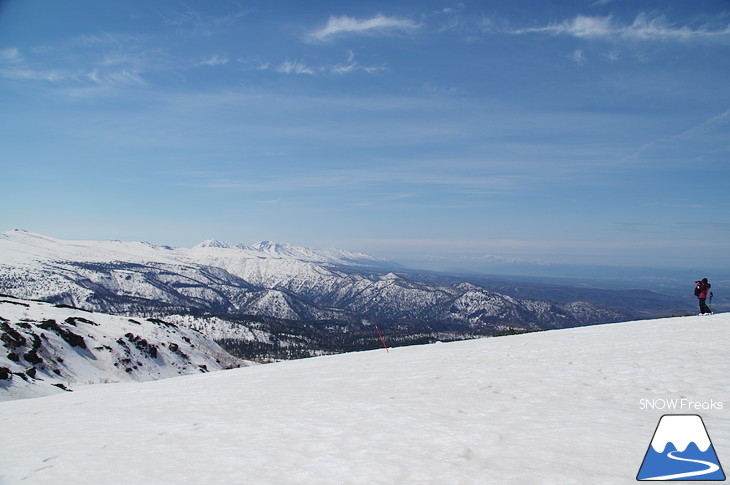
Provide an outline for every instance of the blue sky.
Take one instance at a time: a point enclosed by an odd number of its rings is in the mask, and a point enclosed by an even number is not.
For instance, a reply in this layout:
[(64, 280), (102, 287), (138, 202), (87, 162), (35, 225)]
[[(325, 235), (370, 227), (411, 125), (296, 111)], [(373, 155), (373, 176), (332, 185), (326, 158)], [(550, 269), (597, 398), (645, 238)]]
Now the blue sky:
[(400, 2), (190, 1), (0, 0), (0, 167), (3, 185), (2, 231), (19, 227), (61, 238), (140, 240), (187, 247), (209, 237), (248, 244), (265, 238), (316, 247), (334, 246), (399, 259), (444, 261), (501, 257), (562, 263), (730, 268), (730, 2), (717, 1), (406, 1)]

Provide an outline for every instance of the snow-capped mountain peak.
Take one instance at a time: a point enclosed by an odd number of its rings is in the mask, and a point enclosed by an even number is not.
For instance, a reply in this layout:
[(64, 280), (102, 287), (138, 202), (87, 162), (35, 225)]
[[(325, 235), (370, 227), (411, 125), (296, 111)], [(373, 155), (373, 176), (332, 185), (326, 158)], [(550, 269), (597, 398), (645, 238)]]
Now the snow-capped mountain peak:
[(226, 242), (215, 239), (208, 239), (194, 246), (194, 248), (232, 248), (233, 246)]
[(271, 251), (273, 252), (278, 251), (286, 245), (289, 245), (285, 243), (284, 244), (266, 240), (262, 240), (264, 241), (259, 241), (255, 243), (250, 246), (251, 248), (263, 251)]
[(283, 257), (306, 260), (316, 260), (318, 256), (317, 252), (308, 248), (297, 246), (284, 242), (276, 242), (264, 240), (255, 243), (246, 248), (263, 253), (269, 256), (278, 257)]
[(359, 252), (354, 252), (337, 248), (315, 249), (299, 246), (284, 242), (261, 241), (249, 246), (243, 246), (244, 248), (260, 252), (270, 256), (276, 257), (297, 259), (303, 261), (347, 265), (364, 266), (362, 265), (372, 266), (395, 265), (386, 259), (377, 258), (367, 254)]
[(230, 258), (269, 258), (283, 260), (295, 260), (301, 262), (351, 266), (397, 266), (387, 259), (377, 258), (364, 253), (334, 248), (318, 249), (295, 245), (290, 243), (266, 240), (259, 241), (249, 245), (241, 243), (235, 245), (214, 239), (209, 239), (193, 247), (193, 251), (210, 248), (235, 250), (229, 253), (223, 252), (215, 254), (221, 258), (225, 253)]
[(695, 443), (701, 451), (705, 451), (709, 448), (711, 444), (704, 427), (700, 416), (672, 415), (668, 415), (663, 417), (652, 441), (651, 445), (657, 453), (663, 453), (667, 444), (672, 441), (677, 450), (684, 451), (690, 443)]

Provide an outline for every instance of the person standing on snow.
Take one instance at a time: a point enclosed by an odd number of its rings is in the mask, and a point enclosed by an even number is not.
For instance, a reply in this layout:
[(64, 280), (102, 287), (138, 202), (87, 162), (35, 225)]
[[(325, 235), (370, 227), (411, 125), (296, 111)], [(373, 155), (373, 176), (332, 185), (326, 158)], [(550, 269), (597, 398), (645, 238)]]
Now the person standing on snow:
[(712, 313), (711, 309), (707, 306), (706, 301), (711, 285), (706, 277), (700, 281), (696, 281), (695, 295), (698, 297), (699, 301), (700, 313), (703, 314), (710, 314)]

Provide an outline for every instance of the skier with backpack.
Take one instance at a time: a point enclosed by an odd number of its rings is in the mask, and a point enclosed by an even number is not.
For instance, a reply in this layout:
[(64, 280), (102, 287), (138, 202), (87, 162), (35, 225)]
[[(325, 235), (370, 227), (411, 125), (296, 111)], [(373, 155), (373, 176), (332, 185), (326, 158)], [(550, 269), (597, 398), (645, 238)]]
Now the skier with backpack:
[(706, 277), (701, 280), (696, 281), (695, 294), (699, 298), (700, 315), (708, 314), (712, 314), (711, 309), (707, 306), (706, 301), (709, 292), (710, 299), (712, 299), (712, 292), (710, 292), (711, 285)]

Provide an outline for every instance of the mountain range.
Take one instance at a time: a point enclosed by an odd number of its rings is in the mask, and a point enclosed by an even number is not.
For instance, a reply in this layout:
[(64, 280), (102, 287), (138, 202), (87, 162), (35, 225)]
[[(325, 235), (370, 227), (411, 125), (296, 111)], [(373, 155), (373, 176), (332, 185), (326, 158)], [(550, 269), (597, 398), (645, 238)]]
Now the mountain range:
[(228, 340), (228, 344), (251, 342), (246, 336), (253, 331), (274, 332), (282, 337), (272, 347), (293, 347), (292, 335), (302, 348), (311, 345), (323, 352), (343, 350), (326, 344), (332, 332), (350, 340), (343, 348), (375, 345), (379, 342), (362, 343), (363, 335), (374, 336), (373, 325), (387, 330), (396, 343), (420, 342), (425, 335), (452, 332), (449, 338), (510, 332), (562, 328), (628, 320), (632, 316), (625, 310), (582, 301), (558, 302), (505, 295), (476, 284), (459, 281), (444, 283), (416, 279), (388, 261), (363, 254), (334, 249), (320, 250), (266, 241), (248, 245), (235, 245), (211, 239), (191, 248), (175, 248), (139, 242), (103, 241), (67, 241), (19, 230), (0, 233), (0, 293), (15, 297), (43, 301), (104, 313), (177, 319)]

